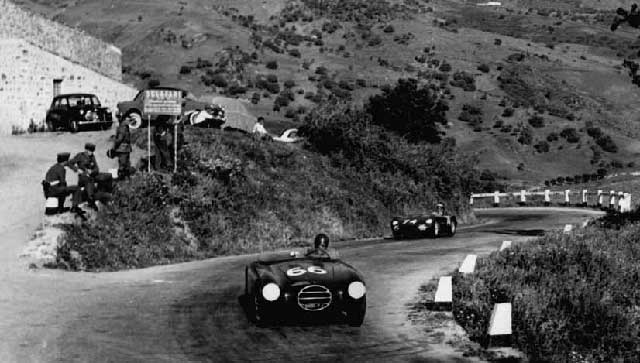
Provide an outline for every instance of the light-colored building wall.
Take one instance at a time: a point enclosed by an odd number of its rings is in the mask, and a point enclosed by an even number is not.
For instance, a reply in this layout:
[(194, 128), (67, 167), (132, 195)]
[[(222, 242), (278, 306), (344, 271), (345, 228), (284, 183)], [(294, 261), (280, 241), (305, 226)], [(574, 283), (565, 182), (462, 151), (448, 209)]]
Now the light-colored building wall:
[(53, 97), (53, 86), (54, 80), (62, 80), (60, 87), (61, 93), (93, 93), (97, 95), (103, 105), (115, 111), (117, 102), (132, 99), (137, 92), (135, 88), (121, 83), (95, 71), (44, 50), (22, 39), (0, 39), (0, 107), (0, 133), (6, 134), (11, 133), (13, 127), (26, 130), (32, 121), (38, 124), (42, 124)]
[(82, 65), (116, 80), (122, 80), (122, 55), (121, 50), (111, 44), (91, 36), (83, 32), (37, 15), (7, 0), (0, 0), (0, 39), (22, 39), (49, 52), (71, 61)]

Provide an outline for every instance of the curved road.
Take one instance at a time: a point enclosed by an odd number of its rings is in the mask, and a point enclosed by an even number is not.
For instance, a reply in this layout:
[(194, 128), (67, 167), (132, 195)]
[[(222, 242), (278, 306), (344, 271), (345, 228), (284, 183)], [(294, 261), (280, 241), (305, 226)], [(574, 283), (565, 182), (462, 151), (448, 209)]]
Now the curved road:
[[(304, 324), (259, 328), (249, 324), (237, 299), (243, 292), (243, 267), (253, 256), (238, 256), (114, 273), (73, 273), (55, 270), (27, 271), (23, 268), (4, 271), (0, 291), (0, 362), (139, 362), (230, 361), (361, 361), (465, 362), (478, 360), (466, 358), (436, 334), (408, 320), (408, 304), (414, 299), (421, 284), (438, 275), (456, 268), (468, 253), (486, 254), (497, 249), (505, 238), (518, 243), (548, 230), (560, 228), (567, 223), (578, 224), (596, 212), (584, 210), (525, 208), (476, 211), (485, 224), (460, 229), (454, 238), (403, 241), (381, 240), (335, 243), (342, 258), (362, 271), (368, 286), (368, 309), (364, 325), (358, 329), (342, 324)], [(15, 229), (0, 238), (18, 238), (26, 232)]]

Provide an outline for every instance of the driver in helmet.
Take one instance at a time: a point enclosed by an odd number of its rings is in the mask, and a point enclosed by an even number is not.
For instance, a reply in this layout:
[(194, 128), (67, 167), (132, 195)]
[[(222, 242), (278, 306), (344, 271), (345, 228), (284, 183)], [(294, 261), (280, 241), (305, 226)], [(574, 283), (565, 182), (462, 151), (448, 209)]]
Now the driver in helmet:
[(325, 257), (329, 256), (328, 248), (329, 244), (329, 237), (325, 234), (321, 233), (316, 235), (314, 241), (314, 248), (310, 248), (307, 252), (307, 256), (314, 256)]
[(440, 216), (444, 216), (445, 212), (444, 204), (442, 202), (438, 202), (436, 206), (436, 214)]

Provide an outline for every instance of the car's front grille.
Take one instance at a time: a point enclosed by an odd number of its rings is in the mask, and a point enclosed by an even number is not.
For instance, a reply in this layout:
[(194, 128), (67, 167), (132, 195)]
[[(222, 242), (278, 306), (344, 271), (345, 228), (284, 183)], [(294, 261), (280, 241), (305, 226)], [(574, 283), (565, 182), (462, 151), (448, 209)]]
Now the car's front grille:
[(309, 285), (300, 290), (298, 294), (298, 303), (301, 308), (308, 311), (319, 311), (324, 309), (328, 307), (331, 303), (332, 299), (332, 295), (330, 290), (323, 286), (317, 285)]

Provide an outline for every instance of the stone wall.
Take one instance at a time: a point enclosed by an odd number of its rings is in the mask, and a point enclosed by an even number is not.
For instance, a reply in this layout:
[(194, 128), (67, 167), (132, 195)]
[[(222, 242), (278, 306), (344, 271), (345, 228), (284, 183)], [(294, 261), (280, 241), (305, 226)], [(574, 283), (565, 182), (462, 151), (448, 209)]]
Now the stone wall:
[(28, 11), (7, 0), (0, 0), (0, 39), (23, 39), (32, 44), (68, 60), (80, 64), (97, 72), (108, 76), (116, 80), (122, 80), (121, 50), (112, 45), (88, 35), (83, 32), (44, 18)]
[(42, 124), (53, 97), (53, 81), (57, 79), (62, 80), (61, 87), (61, 93), (72, 93), (79, 92), (96, 94), (104, 106), (108, 107), (115, 111), (117, 102), (132, 99), (138, 91), (134, 88), (121, 83), (94, 71), (39, 48), (22, 39), (6, 39), (0, 41), (0, 109), (0, 133), (5, 134), (11, 133), (13, 127), (26, 130), (32, 121), (38, 124)]

